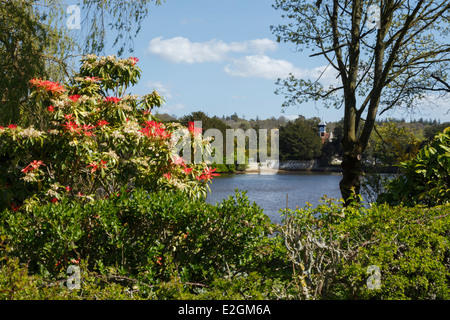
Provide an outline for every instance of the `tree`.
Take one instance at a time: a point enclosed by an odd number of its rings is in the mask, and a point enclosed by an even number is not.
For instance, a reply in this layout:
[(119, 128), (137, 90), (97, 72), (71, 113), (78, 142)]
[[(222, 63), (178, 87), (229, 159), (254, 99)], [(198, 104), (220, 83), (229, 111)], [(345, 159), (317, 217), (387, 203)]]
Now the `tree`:
[(401, 163), (400, 167), (402, 171), (400, 175), (386, 186), (386, 192), (380, 195), (377, 200), (380, 203), (388, 202), (388, 204), (395, 205), (403, 204), (408, 206), (423, 205), (430, 206), (445, 205), (449, 203), (450, 197), (450, 128), (445, 128), (442, 133), (437, 133), (435, 137), (412, 159)]
[(433, 139), (435, 135), (439, 132), (443, 132), (444, 129), (450, 126), (450, 122), (444, 122), (444, 123), (434, 126), (431, 125), (424, 128), (424, 135), (427, 140), (429, 140)]
[(376, 164), (380, 164), (386, 166), (398, 165), (402, 162), (409, 160), (416, 156), (419, 151), (422, 141), (422, 137), (418, 137), (413, 131), (404, 126), (391, 122), (387, 122), (380, 126), (376, 126), (376, 131), (370, 138), (369, 146), (366, 151), (369, 157)]
[[(117, 33), (112, 46), (117, 48), (120, 57), (126, 49), (132, 53), (132, 39), (139, 31), (142, 20), (148, 15), (148, 7), (150, 3), (161, 4), (162, 0), (111, 1), (79, 0), (83, 32), (69, 29), (65, 23), (68, 18), (66, 2), (60, 0), (0, 0), (0, 55), (2, 70), (0, 81), (0, 125), (15, 122), (26, 126), (34, 123), (37, 110), (26, 108), (29, 81), (34, 78), (43, 78), (59, 82), (67, 80), (75, 71), (73, 67), (82, 53), (91, 53), (98, 54), (104, 52), (107, 37), (114, 29)], [(105, 32), (108, 25), (111, 31)]]
[(132, 45), (133, 39), (139, 32), (141, 28), (141, 22), (148, 16), (149, 10), (149, 4), (154, 3), (161, 6), (163, 0), (141, 0), (129, 1), (125, 0), (107, 1), (85, 0), (80, 0), (81, 11), (85, 13), (83, 27), (89, 30), (88, 36), (84, 38), (84, 53), (102, 53), (105, 47), (107, 34), (105, 26), (109, 26), (111, 30), (116, 30), (116, 35), (112, 46), (119, 45), (118, 56), (122, 56), (125, 51), (132, 53), (133, 49)]
[(0, 56), (1, 60), (0, 97), (0, 124), (23, 121), (23, 122), (32, 121), (34, 112), (25, 112), (24, 106), (28, 96), (29, 80), (36, 77), (47, 77), (58, 81), (62, 78), (55, 75), (66, 75), (66, 66), (62, 56), (68, 50), (73, 49), (73, 43), (67, 38), (64, 28), (59, 32), (51, 25), (52, 17), (39, 12), (34, 5), (34, 1), (25, 1), (12, 0), (8, 1), (0, 1)]
[[(361, 155), (367, 147), (377, 116), (395, 107), (413, 107), (416, 102), (430, 92), (436, 80), (431, 76), (439, 73), (440, 78), (446, 79), (445, 70), (448, 70), (450, 46), (445, 39), (449, 32), (449, 21), (450, 3), (446, 1), (416, 1), (390, 0), (382, 1), (380, 7), (376, 6), (380, 2), (359, 0), (340, 1), (336, 0), (319, 1), (317, 6), (308, 1), (298, 0), (276, 0), (273, 8), (284, 11), (282, 17), (288, 19), (289, 23), (271, 27), (279, 42), (292, 42), (301, 51), (306, 48), (319, 51), (309, 57), (323, 57), (329, 66), (338, 76), (339, 84), (325, 86), (324, 81), (320, 79), (298, 79), (293, 75), (284, 80), (279, 79), (277, 83), (281, 86), (275, 93), (285, 95), (286, 99), (283, 108), (310, 100), (324, 100), (325, 106), (344, 107), (344, 133), (342, 143), (344, 154), (342, 165), (343, 175), (340, 185), (342, 196), (346, 200), (351, 198), (360, 191)], [(379, 19), (368, 10), (372, 6), (379, 15)], [(375, 21), (376, 28), (371, 25)]]
[(322, 143), (317, 131), (317, 126), (319, 122), (312, 119), (306, 119), (301, 116), (294, 121), (279, 127), (279, 145), (281, 156), (283, 160), (289, 159), (290, 160), (310, 160), (319, 157), (321, 154)]

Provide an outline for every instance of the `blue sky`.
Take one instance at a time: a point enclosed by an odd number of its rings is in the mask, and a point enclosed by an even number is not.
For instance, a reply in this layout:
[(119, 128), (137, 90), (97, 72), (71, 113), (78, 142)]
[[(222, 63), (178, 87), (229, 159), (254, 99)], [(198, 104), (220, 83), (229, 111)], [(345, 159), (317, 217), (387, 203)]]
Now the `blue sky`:
[[(141, 30), (134, 42), (135, 48), (134, 56), (140, 58), (139, 65), (143, 72), (140, 82), (134, 89), (134, 94), (145, 94), (156, 88), (166, 99), (166, 105), (159, 111), (180, 116), (196, 111), (203, 111), (211, 116), (231, 115), (235, 113), (247, 119), (285, 116), (293, 119), (300, 114), (309, 117), (321, 117), (327, 122), (341, 120), (344, 110), (328, 109), (324, 108), (321, 103), (307, 103), (298, 107), (290, 107), (283, 113), (281, 108), (284, 98), (274, 94), (277, 78), (286, 76), (291, 72), (297, 75), (313, 76), (324, 66), (324, 61), (319, 58), (310, 58), (308, 52), (295, 52), (292, 44), (276, 43), (269, 26), (282, 22), (281, 13), (272, 7), (274, 0), (168, 0), (159, 7), (151, 6), (149, 15), (142, 25)], [(450, 115), (445, 115), (450, 106), (447, 102), (445, 107), (431, 109), (426, 107), (421, 114), (393, 113), (386, 115), (392, 117), (417, 118), (434, 118), (450, 122)]]

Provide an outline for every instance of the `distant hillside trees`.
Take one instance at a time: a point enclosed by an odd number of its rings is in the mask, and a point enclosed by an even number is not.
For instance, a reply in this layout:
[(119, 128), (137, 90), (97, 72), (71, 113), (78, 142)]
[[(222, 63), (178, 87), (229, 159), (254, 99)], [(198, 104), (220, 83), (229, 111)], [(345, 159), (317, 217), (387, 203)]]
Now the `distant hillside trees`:
[(281, 160), (311, 160), (320, 157), (322, 150), (322, 142), (318, 134), (318, 125), (320, 121), (318, 118), (308, 119), (300, 115), (296, 120), (289, 122), (285, 125), (279, 127), (280, 155)]

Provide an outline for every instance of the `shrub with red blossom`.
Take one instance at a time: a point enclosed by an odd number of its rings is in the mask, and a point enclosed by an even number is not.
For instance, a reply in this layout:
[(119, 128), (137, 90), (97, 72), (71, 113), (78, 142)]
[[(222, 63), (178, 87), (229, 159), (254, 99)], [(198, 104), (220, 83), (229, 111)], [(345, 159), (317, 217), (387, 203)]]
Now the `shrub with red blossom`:
[[(155, 91), (143, 96), (130, 95), (126, 90), (137, 82), (141, 74), (136, 58), (123, 59), (98, 57), (89, 55), (82, 59), (79, 73), (64, 85), (46, 80), (34, 79), (30, 81), (32, 91), (29, 101), (43, 111), (43, 126), (23, 128), (13, 124), (0, 129), (0, 196), (0, 210), (15, 208), (26, 210), (33, 205), (61, 200), (65, 197), (81, 200), (103, 199), (117, 193), (123, 185), (129, 189), (140, 187), (153, 191), (182, 189), (189, 197), (205, 197), (208, 189), (207, 182), (216, 175), (205, 163), (188, 164), (177, 152), (175, 131), (184, 130), (201, 139), (201, 130), (190, 124), (188, 129), (174, 123), (162, 123), (151, 113), (152, 109), (163, 105), (164, 99)], [(208, 141), (201, 140), (202, 146), (207, 147)]]

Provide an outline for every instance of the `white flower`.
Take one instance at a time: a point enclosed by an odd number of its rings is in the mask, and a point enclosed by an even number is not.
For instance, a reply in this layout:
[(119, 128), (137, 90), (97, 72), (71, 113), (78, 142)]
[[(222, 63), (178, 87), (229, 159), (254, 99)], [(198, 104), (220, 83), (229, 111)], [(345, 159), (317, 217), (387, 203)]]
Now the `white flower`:
[(117, 131), (115, 131), (111, 133), (112, 137), (116, 139), (120, 139), (124, 140), (125, 138), (125, 136), (123, 134), (116, 130)]
[(59, 130), (53, 129), (48, 131), (50, 132), (49, 133), (53, 135), (58, 135), (59, 134)]
[(65, 101), (61, 100), (51, 100), (52, 105), (55, 107), (56, 107), (60, 108), (65, 106)]
[(55, 190), (51, 189), (49, 189), (46, 194), (47, 196), (56, 197), (58, 194)]
[(36, 181), (36, 174), (32, 172), (28, 172), (25, 176), (20, 179), (24, 180), (25, 182), (29, 182)]
[(22, 131), (18, 134), (20, 137), (33, 138), (37, 138), (41, 136), (43, 132), (37, 130), (32, 126)]
[(110, 150), (109, 152), (104, 152), (104, 154), (111, 158), (116, 160), (120, 158), (119, 157), (114, 150)]
[(127, 104), (121, 103), (117, 106), (121, 109), (125, 111), (132, 111), (133, 109), (132, 107)]

